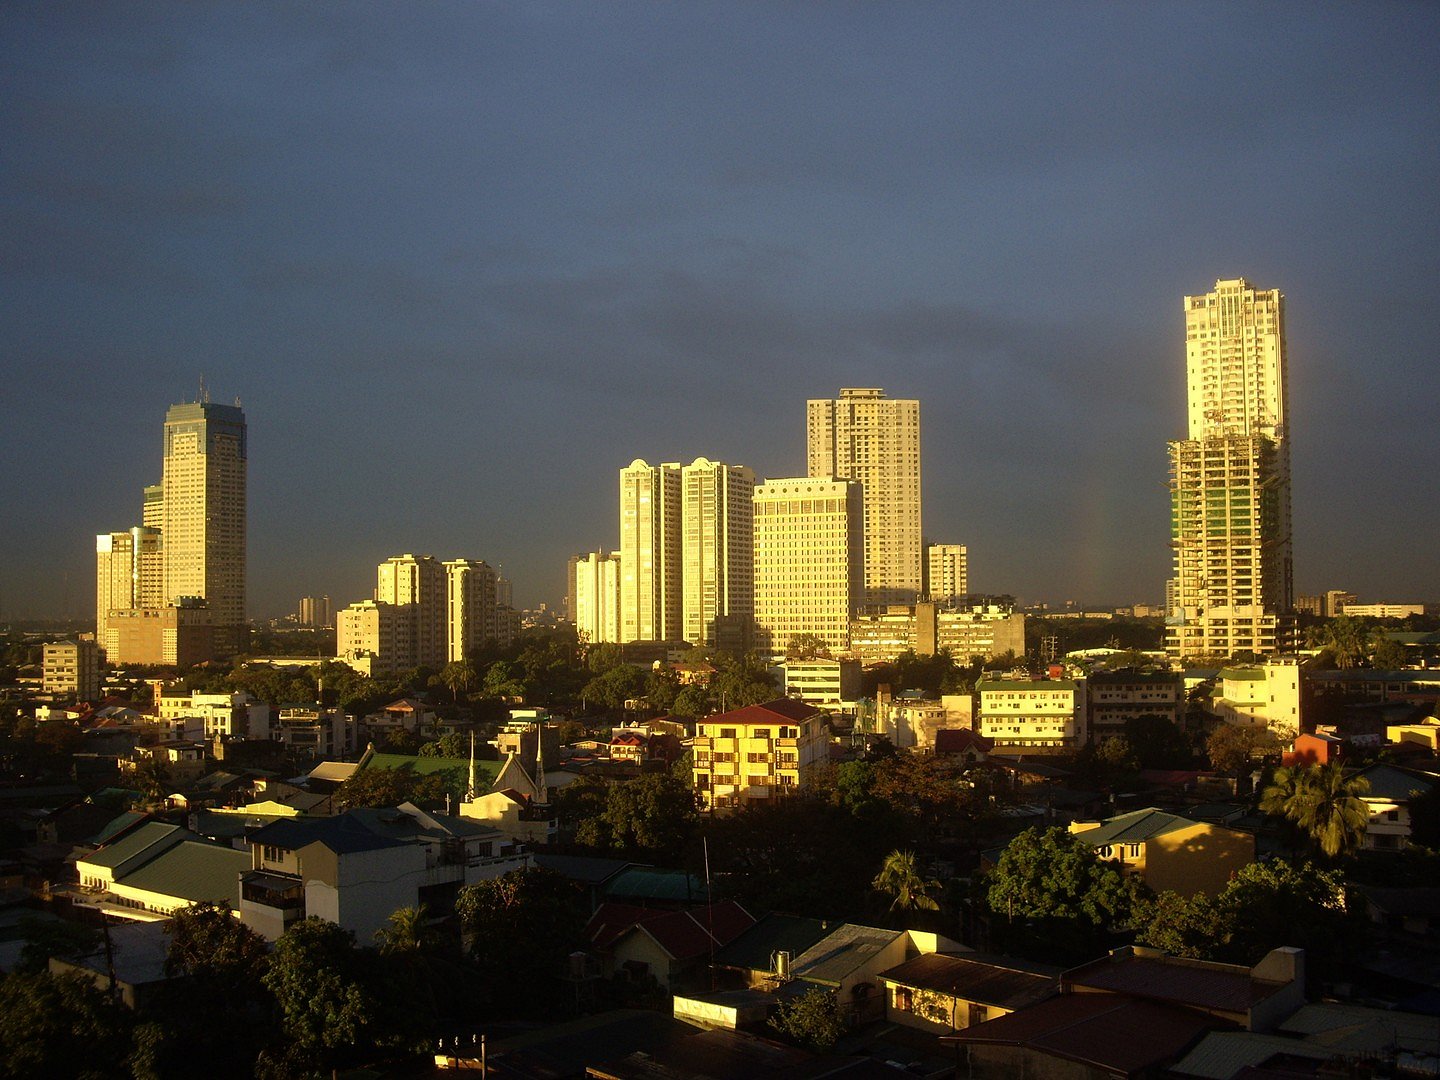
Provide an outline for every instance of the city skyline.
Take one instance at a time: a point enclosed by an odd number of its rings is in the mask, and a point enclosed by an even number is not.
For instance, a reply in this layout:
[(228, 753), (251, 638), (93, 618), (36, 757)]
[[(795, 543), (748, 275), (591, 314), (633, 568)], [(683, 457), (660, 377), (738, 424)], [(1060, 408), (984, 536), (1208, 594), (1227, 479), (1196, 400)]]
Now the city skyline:
[(1368, 601), (1436, 600), (1440, 554), (1407, 539), (1435, 534), (1433, 421), (1440, 333), (1428, 314), (1438, 255), (1440, 11), (1371, 4), (1246, 10), (1244, 35), (1188, 19), (1184, 9), (1044, 8), (1029, 12), (609, 8), (429, 10), (394, 22), (372, 11), (123, 7), (88, 13), (23, 3), (8, 10), (1, 124), (17, 166), (3, 176), (8, 421), (0, 435), (0, 621), (92, 612), (95, 534), (135, 524), (134, 492), (156, 481), (151, 436), (170, 403), (191, 398), (202, 374), (219, 400), (243, 399), (250, 432), (249, 615), (283, 615), (301, 595), (366, 596), (378, 562), (402, 551), (473, 552), (514, 582), (519, 604), (561, 603), (567, 555), (614, 546), (614, 473), (632, 459), (744, 461), (760, 479), (804, 474), (803, 404), (846, 386), (880, 386), (923, 407), (925, 538), (968, 545), (972, 588), (1055, 602), (1159, 602), (1168, 573), (1165, 444), (1185, 429), (1181, 299), (1235, 277), (1282, 289), (1287, 298), (1297, 594), (1344, 587)]

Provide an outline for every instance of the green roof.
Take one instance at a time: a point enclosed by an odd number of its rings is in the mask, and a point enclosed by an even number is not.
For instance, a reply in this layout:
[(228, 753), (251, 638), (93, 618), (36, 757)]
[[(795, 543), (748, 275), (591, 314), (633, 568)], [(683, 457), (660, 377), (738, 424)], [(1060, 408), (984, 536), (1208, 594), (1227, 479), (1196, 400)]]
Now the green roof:
[(80, 860), (89, 865), (117, 869), (129, 860), (153, 858), (155, 854), (193, 834), (173, 824), (153, 821), (139, 827), (127, 835), (91, 853)]
[[(467, 775), (470, 765), (469, 759), (447, 757), (375, 753), (368, 758), (363, 767), (367, 769), (400, 769), (408, 767), (418, 775), (422, 775), (459, 770)], [(503, 762), (477, 759), (474, 766), (488, 787), (499, 773)]]
[(117, 884), (196, 902), (207, 901), (226, 902), (233, 911), (239, 908), (239, 876), (252, 868), (252, 855), (247, 851), (197, 840), (186, 840), (148, 862), (138, 869), (117, 880)]
[(1120, 843), (1137, 843), (1194, 825), (1198, 822), (1152, 808), (1148, 808), (1111, 818), (1101, 824), (1099, 828), (1078, 834), (1086, 843), (1096, 847)]
[(1225, 668), (1220, 671), (1219, 676), (1222, 680), (1243, 681), (1262, 681), (1266, 678), (1263, 669), (1249, 668)]
[(700, 879), (683, 871), (650, 868), (633, 867), (616, 875), (604, 885), (604, 894), (611, 898), (657, 900), (675, 902), (703, 902), (708, 895), (705, 883)]

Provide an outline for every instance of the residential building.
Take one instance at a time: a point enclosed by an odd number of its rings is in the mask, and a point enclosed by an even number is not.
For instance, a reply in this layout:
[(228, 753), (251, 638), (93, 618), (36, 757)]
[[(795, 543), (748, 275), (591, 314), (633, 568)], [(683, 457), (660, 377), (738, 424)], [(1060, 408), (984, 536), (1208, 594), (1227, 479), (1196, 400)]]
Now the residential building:
[(969, 953), (958, 955), (935, 953), (922, 954), (878, 975), (886, 994), (886, 1021), (938, 1034), (957, 1031), (1044, 1001), (1058, 994), (1061, 969), (1005, 957)]
[(458, 889), (529, 865), (529, 855), (493, 827), (447, 815), (429, 814), (408, 803), (394, 808), (355, 810), (329, 817), (277, 820), (250, 835), (251, 869), (240, 876), (240, 916), (245, 925), (273, 941), (297, 920), (316, 915), (353, 932), (358, 940), (370, 941), (397, 909), (424, 905), (436, 915), (452, 910)]
[(1085, 691), (1082, 680), (1011, 680), (986, 678), (976, 684), (981, 727), (984, 734), (995, 741), (999, 753), (1007, 749), (1057, 753), (1078, 748), (1084, 742), (1086, 726), (1085, 707)]
[(1127, 671), (1093, 672), (1086, 680), (1088, 699), (1087, 705), (1088, 741), (1098, 744), (1109, 738), (1124, 735), (1127, 721), (1147, 716), (1159, 717), (1179, 728), (1183, 720), (1186, 701), (1182, 679), (1176, 674)]
[(488, 564), (480, 560), (459, 559), (445, 562), (447, 605), (447, 657), (449, 661), (465, 661), (488, 640), (496, 639), (496, 573)]
[(329, 628), (332, 624), (332, 612), (330, 598), (326, 595), (319, 597), (309, 596), (301, 597), (297, 605), (296, 620), (300, 626), (314, 628)]
[(807, 472), (810, 477), (857, 480), (863, 487), (864, 604), (913, 603), (923, 589), (923, 571), (919, 400), (888, 398), (880, 388), (841, 388), (839, 399), (807, 401)]
[(306, 704), (292, 704), (279, 708), (269, 731), (271, 739), (317, 758), (340, 758), (353, 754), (357, 747), (355, 718), (344, 713), (340, 708)]
[(1368, 850), (1401, 850), (1410, 843), (1412, 827), (1411, 808), (1414, 801), (1429, 794), (1440, 780), (1440, 773), (1400, 767), (1386, 763), (1377, 763), (1359, 771), (1357, 775), (1368, 783), (1369, 789), (1362, 797), (1366, 805), (1369, 817), (1362, 847)]
[(336, 658), (361, 673), (372, 677), (391, 674), (403, 670), (403, 663), (408, 657), (401, 652), (401, 640), (409, 638), (408, 613), (393, 604), (367, 600), (352, 604), (338, 613), (336, 621), (337, 641)]
[(244, 691), (209, 693), (187, 691), (182, 684), (176, 688), (157, 683), (154, 697), (157, 712), (161, 721), (166, 722), (184, 718), (199, 718), (203, 725), (201, 736), (212, 741), (216, 736), (264, 739), (269, 737), (269, 705), (256, 700)]
[(1025, 614), (1015, 609), (1013, 600), (997, 598), (956, 602), (948, 606), (933, 602), (922, 602), (912, 605), (895, 605), (859, 613), (851, 621), (851, 655), (867, 664), (893, 662), (903, 652), (912, 650), (923, 657), (945, 650), (961, 664), (976, 656), (987, 659), (1008, 654), (1023, 656), (1025, 652)]
[(652, 466), (638, 458), (620, 472), (620, 641), (672, 641), (681, 639), (683, 600), (682, 588), (681, 467), (677, 462)]
[(1386, 619), (1399, 619), (1415, 616), (1423, 616), (1425, 612), (1425, 604), (1387, 603), (1362, 604), (1349, 602), (1344, 605), (1344, 614), (1353, 617), (1362, 617)]
[(1151, 807), (1097, 822), (1073, 822), (1068, 830), (1086, 841), (1102, 859), (1116, 861), (1126, 875), (1138, 875), (1155, 893), (1170, 890), (1187, 897), (1200, 892), (1212, 898), (1220, 893), (1239, 870), (1256, 860), (1256, 836), (1220, 825), (1183, 817)]
[(570, 590), (571, 616), (581, 640), (592, 644), (620, 642), (621, 638), (620, 600), (621, 594), (621, 558), (619, 552), (597, 551), (573, 558)]
[(1323, 616), (1324, 600), (1323, 595), (1313, 594), (1311, 595), (1300, 595), (1296, 597), (1295, 605), (1297, 613), (1318, 617)]
[(240, 649), (246, 640), (246, 508), (247, 430), (242, 408), (205, 401), (172, 405), (165, 417), (162, 483), (163, 603), (176, 605), (184, 597), (199, 597), (208, 603), (215, 629), (214, 647), (218, 655), (229, 655)]
[(737, 627), (742, 637), (754, 615), (753, 568), (753, 497), (756, 474), (744, 465), (730, 465), (701, 457), (681, 469), (682, 591), (682, 635), (689, 644), (717, 646), (723, 627)]
[(600, 955), (602, 975), (624, 974), (633, 979), (653, 978), (663, 990), (670, 991), (687, 982), (697, 985), (716, 949), (722, 947), (755, 924), (755, 920), (739, 903), (728, 899), (698, 910), (672, 911), (608, 902), (596, 909), (584, 931), (591, 949)]
[(777, 678), (779, 690), (783, 696), (795, 698), (809, 705), (838, 708), (847, 703), (853, 705), (861, 696), (861, 665), (859, 661), (816, 658), (807, 660), (788, 659), (769, 668), (769, 673)]
[(926, 571), (924, 596), (931, 601), (938, 602), (951, 601), (968, 595), (968, 554), (966, 545), (948, 544), (931, 544), (926, 547)]
[(217, 652), (213, 614), (205, 601), (186, 598), (179, 603), (157, 608), (114, 609), (107, 614), (104, 647), (106, 658), (111, 665), (159, 665), (177, 667), (188, 667), (214, 658)]
[(1357, 594), (1341, 589), (1327, 590), (1324, 594), (1324, 602), (1322, 614), (1327, 617), (1334, 617), (1348, 613), (1349, 605), (1355, 603), (1358, 599)]
[(813, 707), (793, 699), (782, 699), (718, 714), (697, 722), (692, 746), (694, 783), (704, 812), (727, 811), (756, 800), (785, 796), (810, 782), (815, 767), (829, 757), (823, 714)]
[(1291, 532), (1288, 380), (1283, 295), (1277, 290), (1258, 290), (1243, 279), (1217, 281), (1214, 293), (1185, 297), (1188, 419), (1188, 438), (1169, 443), (1175, 603), (1167, 618), (1167, 649), (1174, 657), (1230, 656), (1241, 653), (1270, 654), (1293, 647), (1295, 628)]
[(42, 648), (42, 692), (51, 695), (72, 697), (78, 702), (97, 701), (100, 695), (99, 650), (96, 641), (86, 638), (47, 643)]
[(768, 480), (754, 488), (754, 614), (759, 647), (776, 654), (784, 654), (792, 638), (800, 634), (816, 636), (833, 651), (842, 652), (849, 648), (850, 617), (865, 584), (862, 486), (854, 480), (810, 477)]
[(1223, 668), (1217, 677), (1217, 694), (1211, 697), (1210, 710), (1227, 723), (1271, 728), (1287, 740), (1299, 731), (1301, 720), (1301, 668), (1296, 657), (1277, 657), (1257, 666)]
[(159, 529), (137, 526), (127, 531), (98, 534), (96, 540), (97, 571), (96, 620), (96, 640), (103, 653), (108, 615), (111, 610), (163, 607), (163, 551)]
[(393, 605), (397, 610), (396, 663), (401, 670), (422, 666), (437, 670), (444, 666), (448, 657), (446, 568), (432, 556), (419, 556), (407, 553), (389, 558), (378, 566), (375, 599), (377, 603)]
[(248, 852), (206, 841), (187, 829), (152, 820), (116, 834), (113, 839), (76, 861), (82, 905), (102, 910), (110, 917), (150, 922), (173, 914), (179, 909), (201, 901), (219, 902), (234, 911), (238, 906), (238, 879), (251, 862)]

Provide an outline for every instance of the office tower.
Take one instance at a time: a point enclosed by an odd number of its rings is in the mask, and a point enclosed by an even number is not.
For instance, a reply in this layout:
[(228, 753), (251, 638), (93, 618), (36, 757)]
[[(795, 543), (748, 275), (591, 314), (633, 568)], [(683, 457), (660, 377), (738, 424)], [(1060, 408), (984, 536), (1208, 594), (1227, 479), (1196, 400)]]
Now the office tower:
[(913, 603), (923, 588), (919, 401), (887, 398), (879, 388), (844, 388), (838, 400), (811, 400), (807, 402), (807, 471), (809, 476), (854, 479), (864, 486), (865, 604)]
[(315, 628), (322, 628), (330, 626), (332, 617), (330, 601), (328, 595), (319, 597), (307, 596), (300, 598), (297, 606), (296, 621), (301, 626)]
[(573, 558), (570, 594), (574, 623), (582, 641), (594, 644), (619, 642), (621, 630), (620, 614), (621, 560), (618, 552), (597, 551)]
[(1287, 368), (1283, 297), (1278, 290), (1258, 290), (1243, 279), (1217, 281), (1214, 293), (1184, 297), (1188, 401), (1188, 438), (1169, 443), (1174, 563), (1172, 602), (1167, 619), (1167, 650), (1176, 657), (1228, 656), (1244, 652), (1266, 654), (1293, 648), (1294, 629), (1290, 511), (1290, 457), (1287, 422)]
[(447, 601), (447, 640), (448, 660), (464, 661), (488, 640), (496, 637), (496, 572), (484, 561), (459, 559), (445, 562)]
[(854, 480), (812, 477), (768, 480), (754, 488), (754, 614), (759, 647), (782, 654), (796, 634), (815, 635), (836, 651), (848, 649), (850, 617), (865, 584), (862, 486)]
[[(175, 604), (183, 597), (197, 597), (206, 600), (214, 626), (215, 647), (223, 656), (243, 646), (246, 632), (246, 422), (241, 408), (203, 401), (173, 405), (166, 414), (160, 515), (163, 546), (163, 604)], [(145, 516), (153, 520), (155, 510), (151, 490), (146, 489)]]
[(495, 601), (498, 608), (514, 608), (512, 582), (501, 575), (495, 578)]
[(620, 472), (621, 641), (679, 641), (682, 632), (681, 545), (681, 465), (667, 462), (653, 467), (638, 458)]
[(143, 526), (155, 529), (157, 532), (163, 528), (164, 520), (164, 493), (163, 484), (146, 485), (143, 491), (143, 501), (141, 522)]
[(681, 469), (682, 585), (682, 632), (687, 643), (716, 646), (722, 636), (732, 648), (736, 638), (742, 643), (753, 614), (753, 544), (752, 503), (755, 484), (755, 473), (745, 466), (714, 462), (702, 457)]
[(396, 606), (400, 613), (400, 623), (397, 627), (395, 649), (397, 667), (427, 667), (438, 670), (448, 661), (446, 569), (432, 556), (418, 557), (408, 553), (387, 559), (378, 566), (375, 602)]
[(966, 546), (951, 544), (931, 544), (926, 549), (926, 578), (925, 591), (931, 601), (941, 602), (968, 595), (968, 555)]

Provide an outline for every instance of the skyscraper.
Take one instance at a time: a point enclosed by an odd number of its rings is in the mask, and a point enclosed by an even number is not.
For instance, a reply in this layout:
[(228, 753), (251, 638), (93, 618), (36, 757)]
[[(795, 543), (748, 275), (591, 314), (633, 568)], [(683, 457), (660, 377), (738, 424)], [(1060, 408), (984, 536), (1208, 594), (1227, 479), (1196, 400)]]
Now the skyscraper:
[(711, 461), (702, 457), (681, 469), (682, 574), (682, 618), (684, 639), (692, 644), (716, 646), (724, 636), (726, 646), (742, 648), (753, 614), (753, 544), (752, 503), (756, 476), (748, 467)]
[(402, 615), (397, 635), (396, 653), (405, 658), (405, 666), (423, 666), (438, 670), (448, 661), (447, 626), (448, 598), (445, 567), (432, 556), (417, 556), (408, 553), (390, 558), (378, 565), (375, 601), (401, 609)]
[(966, 545), (946, 544), (931, 544), (926, 549), (926, 592), (930, 600), (943, 602), (967, 595), (969, 591), (968, 578), (968, 554)]
[(865, 604), (913, 603), (923, 587), (919, 400), (888, 399), (879, 388), (843, 388), (839, 399), (807, 401), (807, 472), (810, 477), (831, 477), (858, 480), (864, 490)]
[(677, 462), (651, 466), (639, 458), (620, 472), (620, 550), (621, 556), (620, 641), (679, 641), (682, 632), (681, 549), (681, 467)]
[(583, 640), (591, 644), (620, 642), (620, 557), (618, 552), (597, 551), (572, 558), (570, 589), (571, 618)]
[(451, 661), (463, 661), (488, 640), (496, 637), (496, 572), (484, 561), (459, 559), (445, 562), (447, 598), (447, 658)]
[(759, 648), (783, 653), (796, 634), (815, 635), (834, 651), (849, 649), (850, 618), (864, 584), (863, 497), (860, 484), (852, 480), (812, 477), (768, 480), (754, 488), (754, 608)]
[(215, 648), (225, 655), (243, 646), (246, 630), (246, 424), (242, 408), (203, 401), (172, 405), (165, 418), (163, 470), (159, 506), (147, 488), (144, 515), (148, 524), (160, 514), (163, 551), (163, 604), (175, 604), (181, 596), (205, 599), (215, 628)]
[(1214, 293), (1184, 297), (1187, 369), (1188, 438), (1169, 443), (1174, 568), (1167, 619), (1167, 651), (1179, 657), (1272, 653), (1293, 647), (1294, 621), (1284, 296), (1277, 290), (1257, 290), (1245, 279), (1217, 280)]
[(160, 529), (137, 526), (127, 531), (98, 534), (96, 543), (97, 567), (96, 640), (102, 651), (106, 649), (108, 616), (110, 611), (162, 607), (163, 571), (163, 554)]

